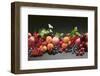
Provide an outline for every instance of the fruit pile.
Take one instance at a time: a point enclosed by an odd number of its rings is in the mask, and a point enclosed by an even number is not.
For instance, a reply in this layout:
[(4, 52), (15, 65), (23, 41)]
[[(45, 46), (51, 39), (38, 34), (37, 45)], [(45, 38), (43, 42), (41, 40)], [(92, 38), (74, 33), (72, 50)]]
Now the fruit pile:
[(88, 51), (88, 34), (86, 33), (80, 34), (78, 31), (77, 27), (73, 27), (75, 28), (71, 31), (71, 33), (64, 34), (62, 33), (55, 33), (54, 35), (54, 31), (53, 33), (52, 28), (46, 29), (48, 30), (44, 29), (39, 30), (39, 32), (29, 33), (28, 34), (28, 51), (30, 58), (31, 56), (34, 57), (38, 57), (44, 55), (46, 53), (48, 53), (50, 55), (55, 55), (59, 53), (64, 53), (62, 52), (67, 53), (69, 52), (76, 55), (77, 56), (83, 56), (85, 53), (86, 52)]

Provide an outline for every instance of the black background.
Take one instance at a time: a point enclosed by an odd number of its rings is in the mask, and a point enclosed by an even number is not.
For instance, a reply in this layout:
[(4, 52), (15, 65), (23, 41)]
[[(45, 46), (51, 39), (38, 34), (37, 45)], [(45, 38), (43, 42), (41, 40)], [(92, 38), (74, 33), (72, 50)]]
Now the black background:
[(56, 32), (60, 32), (67, 33), (71, 32), (72, 29), (76, 26), (77, 26), (80, 33), (86, 33), (88, 30), (87, 31), (88, 27), (88, 18), (86, 17), (72, 17), (64, 16), (66, 17), (62, 16), (50, 16), (36, 15), (28, 15), (28, 32), (32, 32), (30, 33), (37, 32), (39, 29), (44, 28), (48, 28), (48, 24), (50, 24), (54, 27), (54, 31)]

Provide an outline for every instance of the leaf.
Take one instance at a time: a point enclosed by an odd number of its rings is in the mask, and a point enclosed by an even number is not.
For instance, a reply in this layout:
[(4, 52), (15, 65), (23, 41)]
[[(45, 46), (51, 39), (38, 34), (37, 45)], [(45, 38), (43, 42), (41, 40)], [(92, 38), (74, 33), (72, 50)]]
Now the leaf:
[(45, 37), (43, 36), (46, 35), (50, 33), (47, 29), (42, 28), (42, 29), (39, 30), (39, 34), (41, 37)]
[(80, 36), (80, 33), (78, 32), (76, 32), (76, 35)]
[(55, 36), (59, 38), (63, 36), (65, 34), (63, 33), (56, 32)]
[(78, 28), (76, 27), (74, 27), (74, 32), (78, 31)]
[(64, 34), (65, 33), (61, 33), (60, 36), (62, 37)]
[(58, 37), (60, 37), (60, 33), (56, 32), (55, 36)]
[(76, 33), (74, 31), (71, 31), (70, 35), (72, 36)]
[(52, 33), (53, 32), (51, 28), (50, 30), (48, 31)]
[(77, 27), (73, 27), (75, 28), (71, 31), (70, 35), (72, 36), (76, 35), (80, 36), (80, 32), (79, 34), (78, 29)]

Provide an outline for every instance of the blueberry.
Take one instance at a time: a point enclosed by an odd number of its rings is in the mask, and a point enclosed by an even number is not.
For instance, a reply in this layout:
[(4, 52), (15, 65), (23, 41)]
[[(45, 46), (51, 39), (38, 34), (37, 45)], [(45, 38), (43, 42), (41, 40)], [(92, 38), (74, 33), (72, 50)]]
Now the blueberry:
[(52, 53), (48, 52), (49, 55), (52, 55)]

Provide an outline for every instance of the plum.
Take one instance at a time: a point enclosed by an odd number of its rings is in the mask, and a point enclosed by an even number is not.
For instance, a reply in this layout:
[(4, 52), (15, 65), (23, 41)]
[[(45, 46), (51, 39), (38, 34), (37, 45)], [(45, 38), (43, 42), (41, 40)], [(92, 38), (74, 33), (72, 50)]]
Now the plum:
[(55, 46), (51, 43), (50, 42), (47, 46), (48, 50), (52, 50), (54, 47)]
[(57, 44), (59, 42), (59, 38), (55, 36), (54, 38), (53, 36), (53, 40), (52, 40), (54, 44)]
[(67, 36), (63, 38), (63, 42), (65, 43), (69, 43), (68, 42), (70, 39), (70, 37), (67, 37)]
[(53, 42), (52, 41), (52, 37), (51, 36), (47, 36), (46, 38), (46, 42), (49, 43)]

